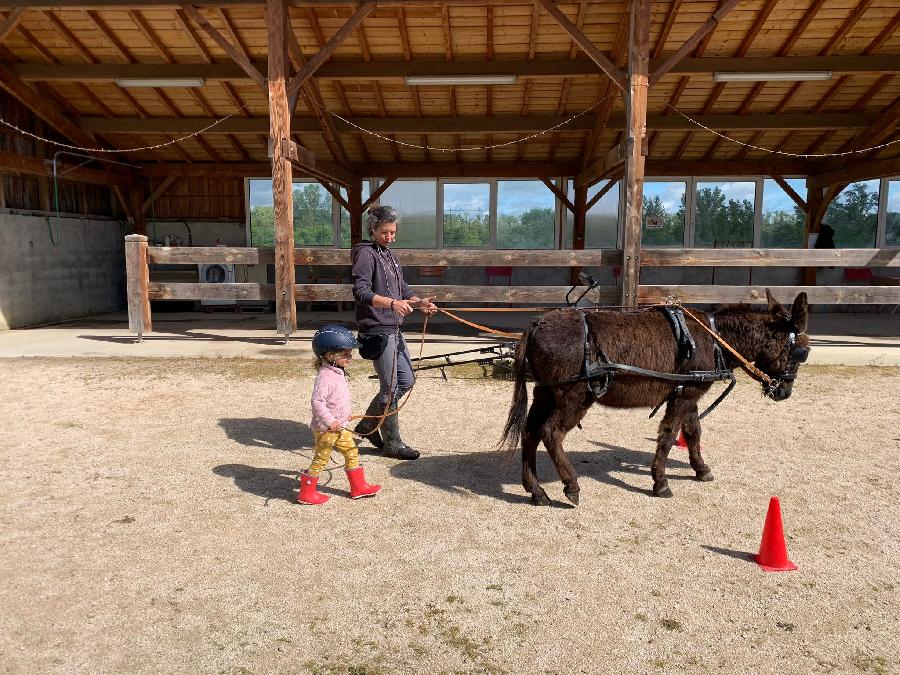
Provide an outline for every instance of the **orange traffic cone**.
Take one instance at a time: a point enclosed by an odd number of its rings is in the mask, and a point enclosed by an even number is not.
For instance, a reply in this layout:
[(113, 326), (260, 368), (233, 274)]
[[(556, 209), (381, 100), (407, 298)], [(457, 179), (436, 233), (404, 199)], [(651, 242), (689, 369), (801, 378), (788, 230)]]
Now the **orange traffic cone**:
[(683, 449), (688, 451), (688, 445), (684, 436), (683, 431), (680, 431), (676, 442), (675, 447)]
[(773, 496), (770, 501), (763, 532), (759, 552), (756, 557), (756, 563), (766, 571), (790, 571), (798, 569), (796, 565), (789, 560), (784, 536), (780, 503), (777, 497)]

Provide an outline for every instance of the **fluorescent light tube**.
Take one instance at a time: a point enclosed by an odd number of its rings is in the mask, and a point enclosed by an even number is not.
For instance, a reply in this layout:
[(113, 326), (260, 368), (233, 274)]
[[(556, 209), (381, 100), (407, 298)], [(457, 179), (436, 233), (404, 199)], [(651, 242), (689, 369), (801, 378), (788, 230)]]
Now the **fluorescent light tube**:
[(500, 75), (447, 76), (405, 76), (405, 82), (407, 86), (452, 86), (456, 85), (460, 86), (473, 85), (507, 85), (516, 84), (518, 77), (514, 74), (502, 74)]
[(115, 82), (119, 87), (128, 88), (156, 88), (179, 87), (203, 87), (206, 81), (202, 78), (130, 78), (116, 79)]
[(784, 72), (715, 72), (713, 79), (717, 82), (740, 81), (823, 81), (832, 79), (832, 71), (786, 71)]

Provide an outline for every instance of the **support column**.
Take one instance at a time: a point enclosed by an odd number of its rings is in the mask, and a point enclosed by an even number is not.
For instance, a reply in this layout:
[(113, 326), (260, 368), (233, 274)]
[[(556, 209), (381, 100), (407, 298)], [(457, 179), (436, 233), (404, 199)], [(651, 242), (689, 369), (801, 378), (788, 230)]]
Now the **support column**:
[(290, 111), (286, 88), (286, 65), (287, 47), (286, 32), (288, 20), (285, 0), (266, 0), (266, 19), (268, 35), (268, 80), (271, 146), (272, 150), (272, 183), (274, 214), (276, 332), (285, 336), (285, 342), (297, 327), (296, 304), (294, 295), (295, 279), (292, 186), (292, 168), (289, 160), (285, 155), (284, 141), (290, 139)]
[(643, 140), (646, 133), (649, 57), (649, 30), (650, 8), (649, 0), (634, 0), (630, 20), (630, 38), (628, 72), (628, 89), (625, 96), (626, 114), (626, 156), (624, 180), (626, 207), (623, 234), (622, 291), (622, 306), (635, 307), (638, 301), (638, 289), (640, 277), (640, 266), (642, 207), (645, 161), (643, 154)]
[(362, 192), (361, 188), (348, 188), (347, 191), (349, 205), (350, 223), (351, 245), (354, 245), (362, 241)]
[(146, 236), (138, 234), (130, 234), (125, 237), (125, 259), (129, 331), (137, 334), (139, 343), (144, 333), (150, 332), (152, 328), (149, 298), (149, 272), (147, 255), (148, 251), (148, 240)]
[[(803, 246), (808, 247), (809, 235), (820, 231), (821, 223), (824, 216), (825, 209), (824, 200), (824, 189), (815, 187), (809, 187), (807, 193), (807, 202), (806, 219), (804, 231), (804, 238)], [(817, 267), (802, 267), (800, 279), (801, 285), (808, 286), (814, 286), (817, 282)]]
[[(575, 208), (573, 214), (573, 250), (584, 250), (585, 244), (586, 212), (588, 186), (575, 187), (574, 202)], [(582, 266), (576, 266), (571, 268), (571, 282), (573, 285), (577, 284), (579, 275), (582, 270)]]
[(146, 235), (146, 220), (143, 208), (143, 204), (145, 197), (145, 190), (141, 180), (136, 186), (127, 189), (128, 209), (131, 220), (131, 230), (133, 234)]

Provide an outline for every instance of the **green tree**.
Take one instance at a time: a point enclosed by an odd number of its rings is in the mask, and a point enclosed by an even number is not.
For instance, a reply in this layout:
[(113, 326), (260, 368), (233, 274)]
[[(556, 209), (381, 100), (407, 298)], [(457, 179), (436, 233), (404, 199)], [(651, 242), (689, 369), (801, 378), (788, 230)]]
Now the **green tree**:
[[(679, 245), (683, 243), (684, 223), (684, 196), (682, 196), (679, 208), (673, 212), (668, 212), (660, 196), (656, 195), (648, 199), (642, 199), (642, 244), (648, 246)], [(646, 224), (649, 217), (657, 218), (662, 224), (661, 228), (647, 229)]]
[(535, 207), (524, 212), (520, 215), (506, 214), (500, 215), (498, 219), (498, 247), (516, 249), (543, 249), (552, 248), (554, 242), (555, 220), (554, 209), (547, 207)]
[(795, 205), (792, 212), (782, 210), (772, 211), (765, 211), (763, 214), (761, 234), (761, 243), (762, 247), (789, 248), (804, 247), (803, 237), (805, 225), (805, 212)]
[(718, 241), (736, 242), (753, 240), (754, 203), (747, 199), (739, 200), (729, 199), (718, 185), (697, 190), (696, 223), (695, 243), (699, 245), (711, 245)]
[(868, 183), (860, 182), (851, 185), (843, 191), (837, 199), (830, 204), (824, 220), (835, 230), (835, 244), (840, 247), (870, 247), (875, 245), (878, 201), (879, 196), (877, 191), (871, 192)]
[(294, 220), (294, 238), (297, 245), (314, 246), (329, 246), (333, 244), (333, 230), (331, 217), (332, 199), (319, 185), (312, 183), (307, 183), (302, 188), (293, 190)]

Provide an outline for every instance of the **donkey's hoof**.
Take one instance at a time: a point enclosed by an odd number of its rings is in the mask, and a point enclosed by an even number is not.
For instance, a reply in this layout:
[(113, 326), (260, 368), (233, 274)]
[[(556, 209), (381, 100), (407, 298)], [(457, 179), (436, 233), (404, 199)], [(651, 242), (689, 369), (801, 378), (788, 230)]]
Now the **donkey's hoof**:
[(705, 482), (709, 482), (714, 480), (714, 477), (711, 471), (707, 471), (704, 473), (698, 473), (696, 477), (698, 481)]
[(668, 485), (664, 485), (662, 488), (653, 488), (653, 495), (657, 497), (669, 498), (673, 497), (673, 493)]
[(572, 504), (577, 505), (579, 504), (580, 496), (580, 490), (573, 490), (571, 491), (564, 489), (564, 493), (566, 497)]
[(531, 501), (534, 506), (551, 506), (551, 501), (545, 492), (538, 495), (532, 493)]

